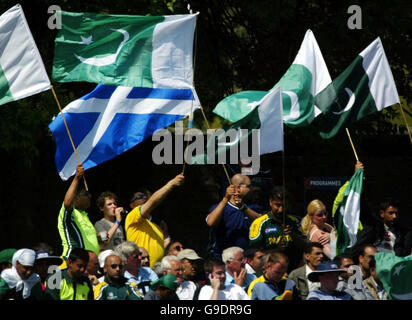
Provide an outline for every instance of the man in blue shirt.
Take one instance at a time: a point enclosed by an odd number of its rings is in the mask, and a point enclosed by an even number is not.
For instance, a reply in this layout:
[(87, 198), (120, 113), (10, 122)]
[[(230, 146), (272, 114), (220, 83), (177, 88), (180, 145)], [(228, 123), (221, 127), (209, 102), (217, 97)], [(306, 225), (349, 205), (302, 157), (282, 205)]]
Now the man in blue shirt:
[(221, 201), (210, 208), (209, 213), (206, 218), (207, 225), (211, 227), (208, 248), (208, 254), (221, 259), (222, 251), (226, 248), (236, 246), (246, 250), (249, 244), (249, 229), (252, 221), (259, 217), (258, 206), (252, 206), (248, 207), (243, 201), (243, 199), (250, 189), (251, 183), (249, 176), (237, 174), (232, 177), (230, 186), (226, 189), (226, 193)]

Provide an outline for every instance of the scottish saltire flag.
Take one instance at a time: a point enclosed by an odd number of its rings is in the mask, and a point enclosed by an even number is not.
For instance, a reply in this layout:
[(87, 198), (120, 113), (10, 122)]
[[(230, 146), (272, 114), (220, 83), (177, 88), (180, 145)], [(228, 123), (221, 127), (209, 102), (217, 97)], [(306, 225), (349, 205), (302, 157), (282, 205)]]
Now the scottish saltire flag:
[[(158, 129), (164, 128), (187, 116), (200, 105), (194, 90), (190, 89), (173, 89), (129, 87), (121, 87), (106, 85), (98, 85), (92, 92), (66, 106), (63, 110), (64, 116), (66, 120), (80, 159), (86, 170), (113, 158), (130, 149), (151, 135)], [(78, 163), (61, 115), (60, 113), (49, 125), (56, 143), (55, 161), (58, 172), (62, 179), (66, 180), (74, 174)]]
[(61, 11), (62, 17), (62, 27), (55, 40), (55, 52), (52, 76), (54, 80), (61, 82), (86, 81), (103, 84), (138, 87), (161, 88), (193, 88), (193, 44), (194, 32), (197, 14), (164, 16), (111, 15), (111, 14), (77, 13)]
[(0, 105), (27, 97), (41, 92), (50, 89), (51, 85), (42, 60), (26, 20), (21, 6), (18, 4), (8, 10), (0, 16)]
[(344, 185), (343, 196), (341, 196), (341, 190), (339, 190), (338, 198), (340, 195), (341, 198), (338, 205), (335, 199), (334, 208), (336, 207), (336, 211), (334, 211), (334, 222), (336, 230), (336, 255), (343, 253), (345, 253), (346, 249), (351, 247), (357, 242), (357, 234), (359, 229), (360, 219), (360, 207), (361, 195), (363, 187), (363, 169), (358, 169), (348, 182)]
[(314, 99), (315, 95), (322, 91), (327, 85), (331, 83), (331, 78), (321, 52), (312, 31), (307, 30), (298, 53), (290, 67), (280, 80), (269, 92), (263, 91), (243, 91), (229, 96), (218, 103), (213, 112), (231, 122), (236, 122), (248, 115), (265, 95), (271, 92), (278, 87), (282, 87), (283, 115), (283, 120), (285, 124), (291, 127), (300, 127), (305, 126), (312, 122), (315, 117), (321, 113), (314, 104)]
[(382, 282), (384, 289), (388, 295), (389, 299), (394, 300), (412, 300), (412, 254), (405, 257), (400, 257), (390, 253), (377, 252), (375, 255), (376, 265), (376, 270), (380, 281)]
[(355, 58), (355, 60), (328, 86), (315, 97), (315, 102), (324, 114), (323, 121), (320, 134), (322, 138), (327, 139), (335, 136), (342, 128), (350, 126), (353, 123), (368, 115), (382, 110), (399, 102), (399, 97), (391, 70), (380, 38), (377, 38)]

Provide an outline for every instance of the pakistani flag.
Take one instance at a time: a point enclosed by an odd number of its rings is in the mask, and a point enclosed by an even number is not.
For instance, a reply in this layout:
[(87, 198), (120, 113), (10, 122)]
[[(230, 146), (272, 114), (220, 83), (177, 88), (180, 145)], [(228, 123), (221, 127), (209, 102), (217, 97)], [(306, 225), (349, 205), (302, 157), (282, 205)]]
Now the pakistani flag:
[[(270, 92), (278, 87), (282, 87), (283, 115), (283, 120), (285, 124), (291, 127), (298, 127), (308, 125), (315, 117), (321, 113), (314, 104), (314, 96), (323, 90), (327, 85), (331, 83), (331, 79), (323, 57), (312, 31), (308, 30), (306, 33), (298, 53), (293, 63), (277, 84), (269, 91)], [(226, 119), (232, 122), (238, 121), (251, 112), (255, 106), (268, 91), (243, 91), (227, 97), (217, 104), (213, 112)]]
[(360, 219), (360, 200), (363, 183), (363, 169), (358, 169), (349, 181), (346, 188), (343, 193), (343, 197), (335, 212), (334, 217), (336, 232), (337, 236), (336, 243), (336, 255), (344, 253), (346, 249), (353, 246), (356, 242)]
[(0, 16), (0, 105), (27, 97), (41, 92), (50, 89), (51, 85), (38, 50), (26, 20), (21, 6), (18, 4), (8, 10)]
[(396, 300), (412, 300), (412, 255), (404, 257), (400, 257), (390, 253), (377, 252), (375, 255), (377, 275), (382, 283), (385, 291), (388, 295), (389, 299)]
[(315, 101), (316, 105), (321, 109), (324, 114), (323, 124), (320, 134), (322, 138), (327, 139), (336, 135), (341, 128), (348, 127), (352, 123), (368, 115), (381, 110), (394, 104), (399, 103), (399, 98), (391, 70), (384, 51), (380, 38), (378, 38), (362, 51), (343, 73), (336, 78), (331, 84), (316, 96)]
[[(225, 153), (232, 148), (238, 148), (242, 143), (247, 142), (250, 155), (252, 148), (258, 148), (257, 156), (283, 150), (283, 131), (282, 108), (282, 95), (281, 88), (278, 87), (268, 94), (266, 94), (256, 103), (254, 108), (247, 116), (236, 122), (220, 130), (220, 132), (216, 137), (218, 141), (217, 145), (214, 137), (212, 141), (208, 139), (207, 154), (198, 155), (191, 160), (193, 161), (186, 161), (190, 164), (215, 164), (215, 155)], [(235, 138), (227, 142), (227, 139), (229, 130), (236, 131)], [(251, 137), (254, 129), (257, 134), (257, 141), (254, 141)], [(239, 159), (236, 162), (231, 164), (237, 164)]]
[(53, 78), (60, 82), (84, 81), (104, 84), (137, 87), (160, 88), (193, 88), (193, 41), (196, 18), (197, 14), (186, 15), (158, 16), (110, 15), (102, 14), (62, 12), (62, 27), (55, 40), (55, 55), (53, 65)]

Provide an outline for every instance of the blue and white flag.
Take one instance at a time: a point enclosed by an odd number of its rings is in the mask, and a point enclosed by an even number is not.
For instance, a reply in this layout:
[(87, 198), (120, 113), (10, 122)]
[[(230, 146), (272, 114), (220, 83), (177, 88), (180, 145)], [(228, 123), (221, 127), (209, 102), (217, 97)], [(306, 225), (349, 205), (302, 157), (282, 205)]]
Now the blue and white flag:
[[(164, 128), (185, 117), (200, 106), (195, 90), (189, 89), (173, 89), (130, 87), (103, 85), (98, 85), (92, 92), (72, 102), (63, 109), (64, 115), (79, 157), (86, 170), (113, 158), (132, 148), (153, 134), (156, 130)], [(75, 174), (76, 167), (78, 163), (60, 112), (57, 117), (48, 125), (53, 134), (56, 144), (55, 160), (57, 169), (61, 178), (66, 180)]]

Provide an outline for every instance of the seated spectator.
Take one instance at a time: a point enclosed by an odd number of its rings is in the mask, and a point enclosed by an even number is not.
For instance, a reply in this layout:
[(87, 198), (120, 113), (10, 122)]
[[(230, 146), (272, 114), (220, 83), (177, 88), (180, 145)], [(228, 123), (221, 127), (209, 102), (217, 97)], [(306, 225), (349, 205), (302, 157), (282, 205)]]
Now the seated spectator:
[(339, 274), (345, 273), (345, 270), (339, 268), (335, 262), (331, 261), (327, 261), (318, 265), (317, 269), (308, 274), (308, 279), (313, 282), (320, 282), (320, 288), (315, 290), (310, 291), (307, 297), (307, 300), (353, 300), (350, 294), (340, 291), (336, 290), (337, 285), (339, 281)]
[[(350, 255), (342, 254), (335, 257), (333, 261), (335, 262), (339, 269), (345, 270), (345, 272), (340, 274), (339, 281), (337, 286), (337, 290), (346, 292), (351, 295), (354, 300), (375, 300), (372, 294), (362, 281), (362, 275), (357, 273), (361, 273), (360, 268), (356, 268), (356, 267)], [(356, 281), (349, 281), (352, 275)], [(355, 271), (355, 273), (352, 272)]]
[(194, 250), (190, 249), (185, 249), (180, 251), (176, 258), (181, 259), (184, 270), (183, 271), (183, 276), (184, 280), (194, 282), (196, 286), (199, 286), (204, 279), (201, 265), (203, 258), (200, 257)]
[(184, 269), (181, 261), (175, 255), (169, 255), (171, 256), (166, 256), (162, 258), (161, 265), (163, 270), (163, 274), (167, 274), (169, 273), (174, 274), (177, 278), (179, 286), (176, 291), (176, 293), (180, 300), (193, 300), (194, 295), (197, 288), (193, 281), (184, 281), (183, 274)]
[(87, 275), (93, 286), (97, 285), (99, 283), (98, 276), (99, 264), (98, 257), (95, 252), (88, 250), (89, 258), (88, 264), (86, 268), (85, 275)]
[(242, 288), (236, 284), (226, 284), (226, 280), (225, 263), (218, 259), (213, 257), (208, 259), (205, 263), (204, 268), (210, 282), (210, 285), (205, 285), (201, 288), (198, 299), (201, 300), (251, 300)]
[(17, 250), (13, 248), (8, 248), (10, 249), (5, 249), (1, 251), (0, 252), (0, 275), (2, 271), (9, 268), (12, 268), (12, 260), (13, 256)]
[(370, 277), (370, 268), (369, 264), (371, 259), (374, 258), (375, 253), (376, 254), (377, 250), (375, 246), (366, 244), (367, 245), (362, 246), (358, 257), (359, 265), (361, 269), (363, 277), (363, 281), (364, 280), (369, 277)]
[(52, 256), (48, 250), (38, 250), (40, 251), (36, 251), (36, 258), (33, 270), (36, 273), (40, 276), (42, 291), (43, 292), (45, 292), (46, 286), (45, 288), (45, 283), (49, 273), (48, 273), (50, 266), (55, 266), (56, 270), (60, 264), (61, 265), (63, 261), (60, 257), (56, 256)]
[(89, 258), (89, 255), (87, 251), (81, 248), (73, 248), (67, 260), (67, 269), (61, 270), (61, 277), (60, 286), (54, 283), (55, 274), (52, 274), (47, 278), (46, 283), (45, 298), (49, 300), (94, 300), (93, 290), (92, 285), (88, 277), (84, 274), (86, 270)]
[(115, 251), (109, 249), (101, 252), (100, 253), (98, 257), (99, 264), (99, 268), (98, 272), (99, 282), (102, 282), (104, 279), (104, 271), (105, 259)]
[(12, 261), (12, 267), (2, 271), (0, 285), (0, 300), (42, 300), (43, 296), (40, 281), (39, 275), (33, 272), (33, 268), (36, 255), (34, 251), (30, 249), (20, 249), (13, 254)]
[(375, 256), (372, 256), (369, 261), (369, 267), (370, 277), (369, 277), (363, 281), (363, 282), (372, 294), (376, 301), (377, 300), (388, 300), (388, 296), (377, 274), (376, 269), (376, 261), (374, 257)]
[(151, 282), (158, 279), (158, 276), (149, 268), (141, 266), (141, 254), (136, 243), (130, 241), (126, 241), (116, 246), (114, 251), (119, 254), (125, 256), (125, 271), (124, 276), (131, 282), (136, 283), (139, 290), (142, 295), (144, 295), (149, 291)]
[(105, 261), (104, 270), (105, 273), (104, 280), (94, 287), (94, 294), (95, 300), (142, 300), (143, 296), (138, 290), (136, 284), (127, 280), (123, 275), (124, 269), (124, 264), (120, 255), (113, 253), (106, 257)]
[(235, 283), (241, 287), (247, 292), (247, 290), (250, 284), (257, 277), (252, 274), (247, 273), (245, 268), (246, 260), (243, 253), (243, 249), (239, 247), (230, 247), (223, 250), (222, 255), (222, 259), (226, 266), (226, 284), (231, 284)]
[(150, 257), (148, 251), (143, 247), (139, 247), (139, 251), (140, 251), (142, 255), (141, 258), (141, 266), (150, 268)]
[(293, 281), (284, 278), (288, 265), (288, 260), (287, 256), (280, 252), (269, 252), (264, 256), (263, 271), (264, 282), (257, 279), (251, 284), (251, 300), (300, 300), (299, 292), (297, 290)]
[(262, 275), (262, 259), (265, 254), (264, 248), (252, 247), (248, 248), (244, 251), (244, 255), (246, 259), (246, 263), (245, 266), (247, 273), (251, 274), (256, 277), (258, 277)]
[(123, 207), (118, 207), (117, 202), (117, 196), (113, 193), (107, 191), (100, 194), (96, 201), (96, 205), (99, 210), (103, 215), (103, 218), (99, 220), (94, 224), (98, 237), (100, 249), (102, 251), (112, 249), (117, 245), (124, 241), (125, 241), (124, 231), (121, 225), (122, 217), (121, 213), (124, 211)]
[(184, 248), (181, 242), (182, 241), (176, 240), (172, 240), (166, 248), (165, 251), (165, 255), (172, 255), (177, 256), (179, 252), (183, 250)]
[(326, 206), (324, 204), (321, 200), (316, 199), (311, 201), (307, 207), (307, 212), (306, 216), (302, 220), (302, 229), (303, 233), (307, 236), (308, 240), (312, 242), (316, 242), (320, 243), (323, 247), (323, 252), (328, 259), (332, 259), (332, 254), (330, 244), (331, 234), (333, 230), (333, 227), (327, 223), (326, 224), (328, 214), (326, 210)]
[(176, 291), (178, 287), (178, 282), (176, 276), (170, 273), (169, 273), (156, 280), (151, 283), (150, 291), (144, 296), (144, 300), (179, 300), (178, 296), (176, 295)]
[(320, 283), (312, 282), (307, 278), (308, 274), (317, 269), (318, 265), (323, 262), (323, 247), (320, 243), (316, 242), (310, 242), (305, 246), (303, 255), (305, 263), (303, 266), (298, 268), (294, 270), (289, 274), (288, 279), (289, 279), (295, 282), (296, 286), (300, 293), (302, 300), (306, 300), (307, 296), (309, 292), (317, 289), (320, 287)]

